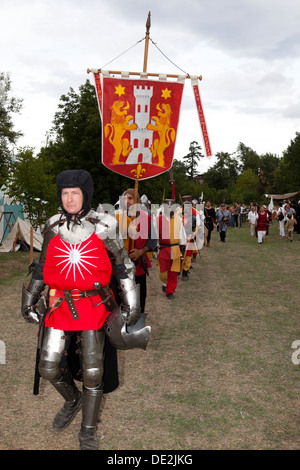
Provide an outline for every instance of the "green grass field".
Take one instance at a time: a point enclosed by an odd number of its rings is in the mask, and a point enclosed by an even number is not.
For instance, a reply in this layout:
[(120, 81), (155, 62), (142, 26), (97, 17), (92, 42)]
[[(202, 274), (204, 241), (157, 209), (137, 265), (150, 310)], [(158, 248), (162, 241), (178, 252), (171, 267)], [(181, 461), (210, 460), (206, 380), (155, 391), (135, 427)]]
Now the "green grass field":
[[(231, 449), (300, 449), (300, 398), (300, 365), (291, 359), (300, 358), (300, 282), (299, 278), (300, 256), (300, 235), (296, 235), (293, 243), (280, 239), (276, 221), (272, 223), (268, 237), (261, 246), (252, 238), (247, 225), (237, 229), (229, 229), (225, 244), (219, 242), (217, 232), (213, 232), (210, 248), (203, 247), (193, 266), (189, 281), (184, 282), (179, 278), (174, 301), (169, 301), (162, 293), (155, 262), (150, 272), (147, 301), (148, 321), (152, 328), (151, 340), (146, 351), (134, 350), (119, 353), (120, 388), (106, 397), (98, 430), (101, 448), (107, 450), (138, 449), (156, 450)], [(1, 382), (0, 397), (2, 426), (0, 432), (0, 449), (78, 449), (79, 414), (68, 429), (58, 436), (50, 431), (52, 420), (62, 401), (48, 383), (42, 383), (40, 395), (33, 396), (32, 389), (36, 328), (22, 320), (20, 312), (21, 285), (26, 278), (29, 254), (24, 253), (0, 254), (0, 281), (1, 299), (0, 314), (1, 330), (0, 337), (7, 345), (7, 364), (0, 364)], [(299, 355), (293, 344), (298, 341)]]

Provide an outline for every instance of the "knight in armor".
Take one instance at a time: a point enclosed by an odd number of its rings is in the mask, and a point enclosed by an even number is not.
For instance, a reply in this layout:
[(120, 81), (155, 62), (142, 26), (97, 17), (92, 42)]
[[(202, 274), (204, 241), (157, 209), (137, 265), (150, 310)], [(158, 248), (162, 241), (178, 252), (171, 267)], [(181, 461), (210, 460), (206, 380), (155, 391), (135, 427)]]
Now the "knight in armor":
[(125, 205), (122, 210), (116, 213), (116, 217), (123, 237), (124, 245), (129, 257), (135, 265), (136, 272), (135, 279), (140, 288), (140, 301), (141, 315), (146, 316), (145, 309), (147, 293), (147, 278), (148, 270), (152, 267), (150, 254), (157, 248), (157, 237), (151, 214), (140, 200), (139, 194), (136, 195), (138, 201), (135, 201), (135, 192), (134, 188), (128, 188), (123, 194)]
[[(61, 431), (69, 425), (78, 411), (82, 409), (82, 420), (79, 434), (80, 450), (98, 450), (97, 423), (103, 393), (108, 393), (118, 387), (117, 368), (117, 349), (146, 348), (149, 340), (151, 328), (140, 324), (139, 286), (135, 282), (135, 268), (128, 256), (118, 230), (118, 225), (114, 217), (106, 213), (98, 213), (91, 209), (93, 182), (90, 174), (83, 170), (66, 170), (57, 176), (57, 193), (63, 212), (52, 217), (46, 223), (43, 231), (44, 240), (39, 261), (29, 266), (32, 276), (28, 286), (23, 285), (22, 298), (22, 313), (27, 322), (41, 324), (40, 332), (44, 329), (38, 368), (41, 377), (49, 381), (64, 399), (65, 403), (55, 416), (52, 426), (53, 431)], [(77, 387), (74, 375), (75, 368), (71, 361), (71, 344), (76, 344), (78, 348), (79, 365), (75, 371), (81, 370), (82, 387)], [(118, 305), (112, 292), (112, 279), (114, 279), (118, 289), (122, 304)], [(45, 315), (40, 307), (44, 298), (47, 298)]]

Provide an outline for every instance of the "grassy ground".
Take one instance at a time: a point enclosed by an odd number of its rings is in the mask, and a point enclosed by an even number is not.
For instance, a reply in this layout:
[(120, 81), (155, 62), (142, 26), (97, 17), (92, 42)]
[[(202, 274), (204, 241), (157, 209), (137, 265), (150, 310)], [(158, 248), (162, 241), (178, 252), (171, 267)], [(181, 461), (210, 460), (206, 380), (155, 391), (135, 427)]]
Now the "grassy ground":
[[(217, 233), (213, 232), (211, 248), (203, 248), (192, 269), (190, 280), (185, 283), (179, 278), (175, 301), (169, 301), (162, 293), (155, 263), (150, 273), (147, 302), (148, 322), (152, 327), (151, 340), (146, 351), (136, 350), (119, 353), (120, 387), (104, 399), (98, 432), (101, 448), (107, 450), (138, 449), (159, 450), (228, 449), (300, 449), (300, 398), (300, 365), (292, 362), (293, 342), (300, 339), (299, 305), (300, 301), (300, 282), (299, 277), (300, 243), (298, 234), (292, 243), (279, 238), (278, 225), (274, 222), (264, 243), (260, 245), (251, 237), (247, 226), (237, 229), (229, 229), (225, 244), (219, 242)], [(79, 414), (62, 435), (50, 431), (52, 419), (63, 402), (49, 384), (42, 381), (39, 396), (33, 396), (32, 391), (37, 329), (23, 320), (20, 314), (21, 285), (26, 278), (29, 254), (24, 253), (0, 253), (0, 338), (6, 345), (6, 362), (0, 365), (1, 386), (0, 391), (0, 449), (78, 449)]]

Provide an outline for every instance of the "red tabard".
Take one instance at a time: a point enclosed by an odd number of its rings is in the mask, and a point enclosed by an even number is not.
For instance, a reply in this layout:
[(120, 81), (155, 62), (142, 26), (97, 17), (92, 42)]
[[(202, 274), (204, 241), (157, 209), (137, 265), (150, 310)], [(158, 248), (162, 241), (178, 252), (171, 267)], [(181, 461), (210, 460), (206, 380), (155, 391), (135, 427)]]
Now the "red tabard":
[[(123, 239), (124, 245), (127, 252), (129, 255), (133, 245), (136, 249), (140, 249), (144, 248), (148, 238), (151, 225), (151, 216), (150, 216), (140, 209), (137, 219), (133, 219), (124, 212), (116, 214), (116, 218), (118, 222)], [(145, 271), (142, 266), (141, 257), (135, 267), (136, 269), (136, 276), (144, 275)], [(148, 268), (153, 267), (147, 255), (143, 258)], [(132, 233), (128, 234), (128, 229), (131, 224)], [(134, 242), (132, 237), (134, 234)]]
[(264, 212), (264, 214), (259, 213), (258, 215), (257, 224), (257, 231), (265, 231), (267, 230), (268, 216), (267, 212)]
[[(99, 282), (104, 286), (109, 285), (112, 271), (111, 264), (104, 243), (94, 232), (88, 239), (83, 242), (74, 245), (66, 242), (58, 235), (50, 241), (44, 267), (44, 281), (50, 288), (50, 310), (45, 322), (45, 326), (68, 331), (97, 330), (102, 327), (109, 312), (108, 313), (103, 304), (98, 306), (92, 305), (99, 303), (102, 298), (98, 295), (88, 298), (83, 298), (74, 301), (79, 317), (77, 320), (73, 320), (69, 307), (64, 299), (61, 304), (59, 300), (63, 298), (63, 291), (75, 289), (82, 291), (94, 290), (94, 283)], [(78, 298), (78, 291), (73, 291), (73, 299)]]

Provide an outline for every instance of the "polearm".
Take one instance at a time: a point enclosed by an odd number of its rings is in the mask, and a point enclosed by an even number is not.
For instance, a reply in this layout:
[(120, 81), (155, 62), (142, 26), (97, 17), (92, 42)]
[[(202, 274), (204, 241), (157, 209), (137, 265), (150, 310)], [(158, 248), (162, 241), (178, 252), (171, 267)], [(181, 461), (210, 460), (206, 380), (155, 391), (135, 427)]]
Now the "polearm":
[[(151, 23), (151, 12), (149, 11), (146, 23), (146, 28), (145, 45), (144, 56), (143, 73), (147, 72), (148, 53), (149, 45), (149, 39)], [(135, 179), (134, 194), (134, 200), (135, 208), (138, 206), (136, 206), (138, 198), (138, 179), (139, 178)], [(132, 250), (133, 249), (135, 244), (135, 240), (133, 238), (131, 241)], [(136, 217), (136, 209), (135, 209), (135, 213), (133, 217), (133, 221)]]
[[(146, 23), (146, 30), (145, 43), (144, 56), (143, 73), (147, 72), (148, 53), (149, 47), (149, 39), (151, 23), (151, 12), (149, 11)], [(134, 189), (135, 191), (134, 196), (134, 200), (135, 204), (137, 204), (138, 186), (138, 179), (135, 179), (135, 185)]]
[(151, 12), (149, 11), (146, 24), (146, 33), (145, 42), (144, 59), (143, 72), (146, 72), (147, 70), (148, 55), (149, 43), (149, 39), (151, 23)]
[(175, 182), (173, 176), (173, 171), (171, 168), (169, 171), (170, 178), (170, 182), (172, 186), (172, 190), (171, 199), (174, 200), (175, 200)]

